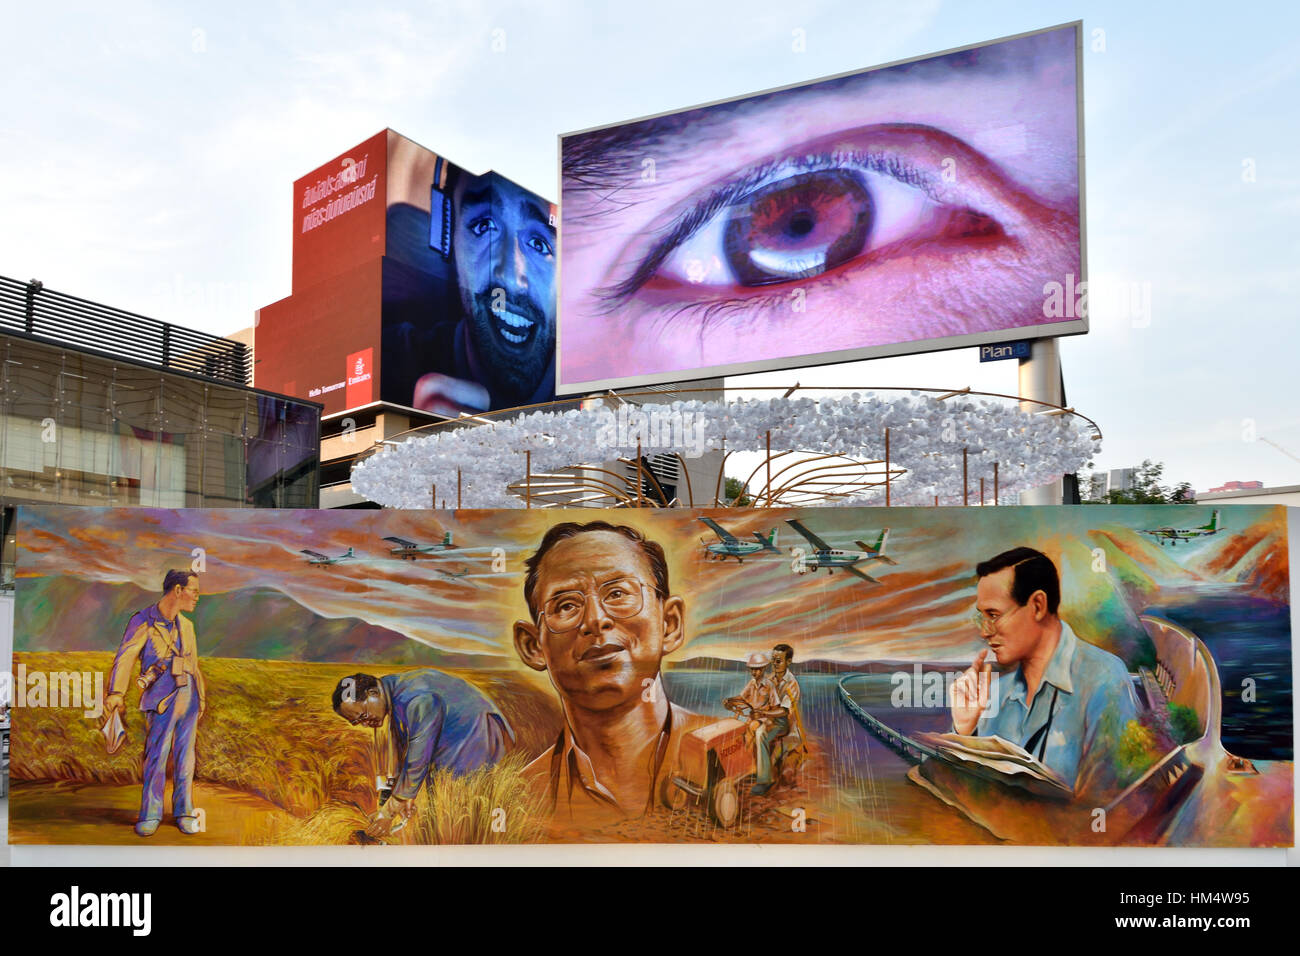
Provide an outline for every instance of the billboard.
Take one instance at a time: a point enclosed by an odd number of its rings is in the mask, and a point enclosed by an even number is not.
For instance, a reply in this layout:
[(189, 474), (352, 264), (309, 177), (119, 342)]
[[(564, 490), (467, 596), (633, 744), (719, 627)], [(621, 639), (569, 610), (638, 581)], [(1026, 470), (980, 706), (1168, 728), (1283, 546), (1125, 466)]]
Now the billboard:
[(562, 234), (558, 389), (560, 394), (944, 349), (1087, 331), (1082, 216), (1080, 27), (1077, 23), (857, 73), (560, 137)]
[(554, 398), (556, 211), (553, 204), (493, 171), (477, 176), (394, 134), (395, 140), (389, 159), (388, 253), (385, 262), (383, 290), (383, 400), (448, 416), (547, 402)]
[(452, 416), (547, 401), (554, 397), (556, 207), (496, 173), (473, 174), (388, 129), (295, 183), (293, 295), (260, 310), (256, 323), (257, 387), (321, 401), (326, 416), (381, 401), (436, 414)]
[(385, 253), (389, 131), (382, 131), (297, 180), (293, 186), (292, 295), (259, 309), (254, 324), (254, 383), (257, 387), (322, 403), (324, 416), (379, 401), (382, 268)]
[(1287, 508), (1237, 505), (1224, 521), (1193, 505), (1175, 530), (1167, 506), (769, 509), (358, 511), (22, 508), (18, 519), (9, 841), (14, 844), (194, 843), (257, 844), (608, 842), (869, 843), (1244, 846), (1293, 846), (1292, 631)]

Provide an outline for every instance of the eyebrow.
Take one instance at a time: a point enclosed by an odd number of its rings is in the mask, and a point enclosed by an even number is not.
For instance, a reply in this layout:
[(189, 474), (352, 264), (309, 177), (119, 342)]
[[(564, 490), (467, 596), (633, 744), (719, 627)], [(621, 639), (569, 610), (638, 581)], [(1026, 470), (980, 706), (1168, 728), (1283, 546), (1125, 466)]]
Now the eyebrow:
[(467, 189), (462, 195), (460, 204), (462, 209), (469, 206), (484, 205), (490, 204), (492, 192), (490, 185), (479, 189)]
[(548, 228), (553, 232), (556, 230), (548, 211), (544, 211), (536, 202), (525, 198), (521, 203), (525, 216)]
[[(642, 583), (640, 575), (636, 571), (628, 570), (612, 570), (595, 576), (597, 588), (621, 579), (632, 579)], [(561, 584), (540, 593), (548, 595), (540, 599), (539, 603), (543, 603), (562, 593), (571, 592), (583, 592), (584, 588), (572, 580), (568, 580)]]
[(765, 107), (774, 100), (780, 105), (806, 97), (837, 91), (854, 82), (870, 83), (871, 74), (858, 74), (833, 80), (817, 81), (798, 87), (750, 96), (727, 102), (691, 108), (668, 115), (571, 136), (565, 144), (564, 178), (597, 187), (617, 180), (601, 178), (617, 169), (623, 173), (629, 161), (653, 153), (674, 153), (686, 146), (686, 151), (698, 152), (708, 145), (700, 139), (725, 138), (733, 122), (746, 120), (746, 114)]
[(832, 79), (812, 80), (796, 87), (752, 95), (725, 102), (685, 109), (668, 115), (566, 136), (562, 146), (562, 187), (563, 191), (609, 190), (619, 185), (629, 162), (650, 153), (697, 152), (707, 145), (700, 139), (728, 133), (731, 123), (745, 120), (751, 111), (760, 112), (775, 101), (777, 105), (848, 89), (866, 96), (874, 85), (937, 79), (1036, 73), (1055, 54), (1074, 46), (1074, 27), (1066, 27), (915, 61), (872, 69)]

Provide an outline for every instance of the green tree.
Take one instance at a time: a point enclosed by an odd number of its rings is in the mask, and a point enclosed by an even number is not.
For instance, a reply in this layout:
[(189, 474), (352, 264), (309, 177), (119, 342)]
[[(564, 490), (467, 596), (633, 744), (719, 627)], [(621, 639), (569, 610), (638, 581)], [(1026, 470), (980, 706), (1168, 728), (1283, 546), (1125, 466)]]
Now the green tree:
[(752, 502), (745, 485), (739, 478), (727, 477), (724, 482), (724, 501), (729, 506), (733, 505), (742, 507), (749, 506)]
[(1128, 722), (1122, 734), (1116, 753), (1116, 768), (1118, 780), (1121, 786), (1127, 786), (1139, 778), (1158, 760), (1160, 755), (1155, 732), (1135, 719)]
[(1189, 482), (1180, 481), (1172, 489), (1160, 483), (1165, 467), (1163, 463), (1146, 459), (1136, 468), (1132, 486), (1127, 489), (1113, 489), (1101, 495), (1094, 479), (1101, 477), (1097, 472), (1080, 477), (1081, 500), (1086, 504), (1194, 504), (1194, 494)]

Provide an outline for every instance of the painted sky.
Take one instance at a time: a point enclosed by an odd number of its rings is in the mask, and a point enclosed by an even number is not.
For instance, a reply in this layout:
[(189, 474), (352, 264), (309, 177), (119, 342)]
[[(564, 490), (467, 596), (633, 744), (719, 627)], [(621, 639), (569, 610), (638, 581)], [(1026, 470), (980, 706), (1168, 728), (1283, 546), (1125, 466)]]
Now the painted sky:
[[(202, 548), (206, 567), (199, 584), (206, 595), (256, 587), (277, 589), (325, 618), (356, 617), (449, 652), (499, 655), (512, 661), (511, 623), (527, 614), (522, 595), (524, 563), (548, 527), (561, 521), (602, 519), (630, 524), (666, 547), (672, 590), (686, 601), (688, 640), (676, 659), (707, 655), (734, 659), (784, 640), (795, 645), (799, 659), (966, 660), (981, 646), (967, 618), (974, 601), (975, 563), (1023, 543), (1042, 549), (1063, 568), (1064, 617), (1087, 615), (1098, 591), (1087, 561), (1101, 534), (1142, 542), (1131, 531), (1161, 527), (1174, 517), (1183, 528), (1208, 522), (1211, 508), (1099, 507), (1079, 508), (763, 509), (707, 512), (740, 539), (777, 527), (781, 555), (765, 554), (737, 561), (707, 560), (704, 544), (717, 539), (692, 510), (604, 512), (544, 510), (408, 512), (23, 508), (19, 523), (19, 578), (63, 574), (88, 581), (125, 582), (156, 592), (166, 568), (189, 566), (195, 549)], [(885, 517), (892, 527), (887, 551), (899, 565), (868, 568), (882, 583), (875, 587), (841, 571), (794, 574), (789, 548), (807, 545), (784, 520), (797, 517), (834, 547), (854, 548), (854, 540), (874, 541)], [(1254, 524), (1286, 525), (1280, 509), (1239, 506), (1229, 511), (1228, 531), (1169, 549), (1146, 543), (1144, 560), (1157, 580), (1187, 584), (1206, 563), (1202, 560)], [(393, 559), (383, 538), (393, 535), (424, 543), (440, 541), (444, 531), (453, 532), (456, 550), (416, 562)], [(301, 548), (338, 556), (351, 547), (358, 559), (323, 568), (309, 566)], [(439, 571), (467, 572), (454, 580)]]

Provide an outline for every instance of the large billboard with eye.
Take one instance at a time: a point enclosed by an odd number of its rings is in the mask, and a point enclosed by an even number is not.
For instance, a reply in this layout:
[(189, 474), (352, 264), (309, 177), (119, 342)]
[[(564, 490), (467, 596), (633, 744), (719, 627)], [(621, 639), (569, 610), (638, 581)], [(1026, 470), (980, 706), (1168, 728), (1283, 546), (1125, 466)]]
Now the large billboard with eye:
[(562, 227), (557, 390), (563, 393), (845, 361), (1087, 331), (1082, 232), (1080, 24), (1076, 23), (947, 53), (560, 138)]

